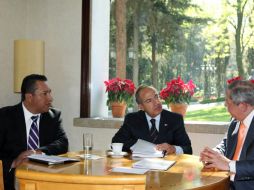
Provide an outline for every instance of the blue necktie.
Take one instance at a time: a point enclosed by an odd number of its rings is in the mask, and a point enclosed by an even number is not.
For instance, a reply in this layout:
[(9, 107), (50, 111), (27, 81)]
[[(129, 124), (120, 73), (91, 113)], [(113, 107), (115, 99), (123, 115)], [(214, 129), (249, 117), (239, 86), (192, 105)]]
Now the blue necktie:
[(158, 136), (158, 132), (156, 128), (155, 121), (155, 119), (151, 119), (150, 121), (152, 125), (152, 126), (150, 130), (150, 134), (152, 138), (152, 139), (153, 144), (156, 140)]
[(32, 121), (32, 122), (29, 134), (27, 149), (30, 150), (35, 150), (39, 148), (39, 133), (37, 125), (37, 120), (39, 116), (33, 116), (31, 117)]

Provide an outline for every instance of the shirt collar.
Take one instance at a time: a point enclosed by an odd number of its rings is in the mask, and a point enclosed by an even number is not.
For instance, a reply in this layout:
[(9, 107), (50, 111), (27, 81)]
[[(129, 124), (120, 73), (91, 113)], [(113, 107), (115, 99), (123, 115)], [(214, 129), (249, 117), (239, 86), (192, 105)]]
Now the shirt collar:
[(254, 115), (254, 110), (252, 110), (249, 114), (243, 121), (244, 125), (249, 128), (250, 125), (253, 119)]
[(29, 111), (25, 106), (23, 102), (22, 101), (22, 105), (24, 113), (25, 121), (29, 121), (27, 120), (31, 119), (32, 116), (39, 116), (40, 118), (40, 114), (34, 114)]
[(161, 116), (161, 114), (160, 114), (153, 118), (150, 116), (145, 112), (146, 117), (149, 122), (150, 122), (151, 119), (156, 119), (154, 120), (159, 121)]

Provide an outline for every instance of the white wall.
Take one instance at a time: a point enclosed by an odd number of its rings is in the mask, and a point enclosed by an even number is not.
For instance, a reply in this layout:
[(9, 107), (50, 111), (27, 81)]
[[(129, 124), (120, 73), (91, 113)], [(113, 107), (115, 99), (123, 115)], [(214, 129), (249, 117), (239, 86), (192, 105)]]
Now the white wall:
[(20, 94), (13, 94), (13, 59), (14, 39), (18, 39), (20, 37), (25, 38), (25, 32), (27, 23), (26, 22), (26, 0), (22, 1), (23, 0), (0, 0), (0, 107), (8, 105), (12, 105), (16, 103), (16, 102), (20, 100)]

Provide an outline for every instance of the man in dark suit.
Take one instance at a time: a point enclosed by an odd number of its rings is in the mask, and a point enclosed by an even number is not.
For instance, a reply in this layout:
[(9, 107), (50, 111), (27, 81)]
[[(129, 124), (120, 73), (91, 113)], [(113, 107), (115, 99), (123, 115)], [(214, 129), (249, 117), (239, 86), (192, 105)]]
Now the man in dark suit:
[[(117, 142), (124, 143), (123, 150), (125, 151), (129, 151), (131, 146), (132, 146), (140, 139), (156, 144), (156, 148), (159, 150), (164, 151), (168, 154), (182, 154), (180, 153), (192, 154), (192, 149), (190, 140), (185, 130), (184, 126), (183, 117), (179, 114), (168, 111), (162, 109), (162, 106), (157, 90), (151, 86), (141, 85), (137, 90), (135, 95), (137, 104), (138, 104), (140, 111), (132, 113), (126, 114), (123, 124), (119, 130), (112, 139), (112, 142)], [(153, 119), (155, 124), (156, 130), (156, 136), (154, 137), (153, 133), (151, 133), (153, 126)]]
[[(4, 185), (6, 190), (14, 190), (14, 178), (15, 168), (20, 165), (23, 161), (27, 159), (27, 156), (35, 153), (39, 154), (43, 153), (51, 155), (61, 154), (68, 151), (68, 140), (62, 126), (61, 112), (51, 107), (53, 99), (51, 95), (51, 90), (46, 83), (47, 79), (45, 76), (32, 74), (24, 78), (21, 89), (21, 96), (22, 102), (13, 106), (4, 107), (0, 109), (0, 158), (3, 162)], [(35, 125), (38, 131), (33, 140), (34, 145), (30, 145), (30, 133), (32, 133), (32, 125)], [(33, 116), (37, 117), (35, 121), (30, 118)]]
[(231, 189), (243, 190), (247, 190), (254, 189), (254, 119), (254, 85), (251, 81), (236, 80), (228, 85), (226, 92), (226, 97), (225, 104), (229, 112), (233, 118), (230, 124), (227, 135), (222, 141), (222, 142), (213, 149), (206, 147), (200, 154), (200, 160), (205, 164), (205, 168), (217, 168), (221, 170), (225, 170), (230, 172), (230, 183)]

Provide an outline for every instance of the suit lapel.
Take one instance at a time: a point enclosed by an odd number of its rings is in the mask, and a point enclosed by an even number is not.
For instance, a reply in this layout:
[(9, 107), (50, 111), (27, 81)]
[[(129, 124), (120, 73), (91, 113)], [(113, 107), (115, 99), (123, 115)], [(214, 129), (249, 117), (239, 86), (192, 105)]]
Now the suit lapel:
[(254, 118), (253, 118), (248, 130), (247, 134), (246, 135), (244, 143), (242, 149), (240, 157), (241, 160), (246, 158), (246, 152), (251, 143), (253, 143), (254, 139)]
[(229, 127), (228, 134), (227, 149), (226, 156), (231, 159), (232, 159), (236, 148), (237, 142), (238, 130), (236, 133), (235, 130), (237, 125), (238, 125), (236, 120), (232, 121), (232, 122)]
[(140, 114), (140, 116), (142, 124), (141, 126), (143, 129), (139, 130), (144, 132), (144, 137), (145, 135), (148, 139), (152, 139), (151, 138), (149, 127), (149, 123), (148, 122), (144, 111), (141, 111)]
[(42, 113), (40, 117), (39, 130), (39, 136), (40, 146), (43, 146), (44, 144), (44, 138), (42, 138), (46, 136), (45, 135), (47, 136), (47, 128), (49, 124), (46, 122), (48, 121), (47, 118), (48, 118), (46, 114), (47, 113)]
[(165, 135), (166, 130), (168, 125), (168, 123), (166, 123), (164, 111), (162, 111), (161, 114), (159, 126), (159, 137), (161, 135)]
[(26, 126), (24, 114), (23, 108), (21, 103), (19, 104), (18, 104), (16, 121), (17, 125), (15, 125), (19, 127), (19, 129), (18, 130), (20, 134), (20, 138), (21, 138), (20, 140), (22, 144), (24, 147), (24, 149), (27, 149), (27, 139)]
[(143, 140), (151, 141), (153, 140), (150, 133), (149, 124), (147, 120), (147, 118), (144, 111), (139, 111), (139, 115), (138, 113), (139, 119), (139, 125), (138, 123), (139, 129), (138, 129), (141, 133), (142, 131), (142, 137), (145, 139)]

